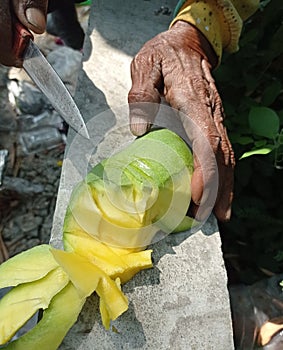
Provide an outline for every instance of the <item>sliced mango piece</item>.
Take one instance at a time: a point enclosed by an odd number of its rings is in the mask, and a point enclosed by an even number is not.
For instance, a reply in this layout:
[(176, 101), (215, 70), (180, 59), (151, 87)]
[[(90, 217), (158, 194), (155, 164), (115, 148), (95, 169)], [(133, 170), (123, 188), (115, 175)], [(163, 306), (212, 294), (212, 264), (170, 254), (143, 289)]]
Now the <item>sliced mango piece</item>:
[(128, 302), (126, 297), (111, 278), (107, 275), (98, 267), (86, 259), (73, 252), (66, 252), (54, 249), (51, 249), (55, 259), (66, 272), (72, 282), (79, 291), (80, 295), (89, 296), (92, 292), (96, 291), (99, 297), (103, 299), (110, 318), (113, 320), (127, 310), (128, 306)]
[(109, 275), (114, 266), (126, 267), (121, 258), (107, 245), (101, 242), (87, 234), (83, 232), (77, 231), (70, 233), (65, 233), (63, 238), (64, 242), (64, 246), (67, 251), (74, 251), (84, 256), (97, 263), (97, 260), (102, 261), (104, 265), (104, 271)]
[(72, 235), (68, 235), (66, 242), (72, 241), (75, 247), (73, 251), (82, 256), (86, 258), (92, 263), (96, 265), (108, 275), (112, 277), (123, 273), (128, 266), (124, 262), (121, 258), (114, 253), (105, 245), (94, 238), (86, 239)]
[[(158, 230), (158, 228), (144, 222), (140, 222), (138, 216), (144, 213), (138, 212), (136, 217), (131, 215), (131, 211), (136, 211), (127, 208), (121, 208), (122, 204), (126, 200), (119, 195), (120, 191), (117, 192), (117, 187), (114, 187), (109, 184), (106, 189), (102, 184), (102, 180), (98, 180), (92, 185), (87, 184), (84, 180), (74, 190), (72, 194), (65, 218), (63, 232), (73, 232), (74, 230), (83, 231), (103, 242), (115, 246), (128, 248), (145, 247), (151, 242), (152, 238)], [(114, 204), (119, 202), (121, 203), (119, 208)], [(129, 213), (125, 210), (129, 209)], [(131, 204), (135, 206), (134, 202)]]
[[(128, 267), (128, 268), (124, 270), (122, 274), (116, 275), (122, 280), (120, 281), (124, 284), (136, 275), (139, 271), (153, 267), (152, 259), (151, 258), (152, 250), (144, 250), (146, 251), (137, 252), (128, 254), (123, 256), (123, 260), (124, 260)], [(113, 276), (114, 279), (117, 276)]]
[(110, 247), (103, 243), (98, 241), (85, 233), (81, 232), (76, 232), (72, 233), (64, 233), (64, 243), (67, 250), (72, 250), (80, 255), (85, 257), (101, 269), (112, 278), (115, 279), (119, 277), (124, 284), (126, 282), (142, 269), (152, 268), (151, 254), (151, 250), (136, 252), (132, 252), (132, 250), (128, 250), (126, 255), (126, 250), (118, 249)]
[(107, 309), (106, 304), (104, 299), (100, 298), (99, 303), (99, 307), (102, 323), (105, 329), (108, 330), (109, 330), (111, 321), (108, 310)]
[(43, 277), (48, 274), (52, 270), (59, 266), (50, 252), (50, 245), (40, 245), (25, 251), (9, 259), (0, 265), (0, 288), (16, 286), (22, 283), (25, 283), (41, 279)]
[(66, 286), (69, 281), (69, 278), (61, 267), (58, 267), (39, 280), (19, 285), (8, 292), (0, 301), (0, 345), (5, 344), (21, 327), (28, 320), (40, 309), (46, 309), (54, 295), (55, 295)]
[(48, 308), (44, 311), (43, 316), (39, 323), (31, 330), (24, 335), (9, 344), (5, 349), (10, 350), (55, 350), (59, 347), (68, 331), (76, 321), (81, 310), (85, 302), (85, 298), (83, 298), (79, 295), (77, 290), (71, 282), (69, 282), (66, 287), (54, 296)]
[[(102, 323), (106, 330), (109, 330), (110, 326), (111, 318), (109, 314), (109, 312), (107, 308), (106, 300), (104, 298), (100, 298), (100, 302), (99, 304), (101, 317), (102, 319)], [(119, 289), (120, 291), (121, 289), (121, 283), (119, 278), (118, 277), (115, 281), (116, 284)]]
[(69, 277), (72, 282), (79, 292), (82, 297), (86, 297), (92, 294), (96, 289), (99, 281), (103, 272), (94, 265), (90, 263), (87, 259), (73, 252), (67, 252), (59, 250), (53, 248), (51, 251), (54, 257), (57, 262), (64, 270)]
[(96, 292), (102, 300), (108, 313), (110, 319), (113, 320), (117, 319), (120, 315), (128, 309), (128, 300), (121, 290), (113, 280), (106, 276), (103, 278), (101, 278), (97, 287)]

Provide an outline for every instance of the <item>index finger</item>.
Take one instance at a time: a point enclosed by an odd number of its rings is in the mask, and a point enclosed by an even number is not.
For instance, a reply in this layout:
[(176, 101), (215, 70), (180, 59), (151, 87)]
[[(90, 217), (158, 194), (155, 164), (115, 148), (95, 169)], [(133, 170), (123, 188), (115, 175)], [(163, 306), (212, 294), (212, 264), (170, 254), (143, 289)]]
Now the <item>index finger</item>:
[(138, 136), (142, 135), (149, 130), (159, 109), (160, 97), (160, 89), (163, 83), (162, 80), (160, 61), (157, 56), (153, 43), (155, 39), (153, 39), (146, 44), (134, 58), (131, 64), (131, 72), (132, 86), (128, 95), (128, 100), (130, 112), (129, 119), (130, 117), (130, 128), (133, 134)]

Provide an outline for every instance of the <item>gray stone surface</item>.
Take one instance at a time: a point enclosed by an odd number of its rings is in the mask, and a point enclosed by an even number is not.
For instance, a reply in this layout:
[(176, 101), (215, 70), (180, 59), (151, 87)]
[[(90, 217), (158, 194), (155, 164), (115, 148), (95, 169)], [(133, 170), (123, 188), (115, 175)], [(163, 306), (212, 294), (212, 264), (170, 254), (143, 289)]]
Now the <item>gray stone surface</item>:
[[(111, 330), (107, 331), (102, 327), (98, 308), (98, 301), (95, 295), (88, 299), (77, 322), (72, 328), (60, 347), (61, 350), (130, 349), (164, 349), (229, 350), (234, 348), (232, 333), (229, 297), (227, 287), (227, 278), (221, 251), (221, 243), (215, 219), (212, 215), (197, 233), (174, 234), (153, 245), (154, 269), (140, 272), (122, 288), (129, 299), (129, 310), (113, 323)], [(163, 4), (174, 10), (175, 1), (114, 1), (110, 2), (96, 0), (92, 6), (87, 37), (85, 41), (83, 68), (79, 75), (76, 98), (79, 107), (85, 119), (91, 136), (91, 141), (87, 141), (70, 131), (68, 137), (68, 147), (63, 166), (51, 239), (53, 245), (60, 247), (63, 218), (72, 189), (76, 183), (82, 179), (93, 164), (122, 147), (133, 139), (128, 127), (127, 94), (131, 84), (129, 67), (132, 57), (146, 41), (167, 28), (171, 18), (164, 14), (155, 15)], [(158, 121), (161, 125), (166, 118), (170, 127), (170, 116), (166, 117), (166, 107)]]

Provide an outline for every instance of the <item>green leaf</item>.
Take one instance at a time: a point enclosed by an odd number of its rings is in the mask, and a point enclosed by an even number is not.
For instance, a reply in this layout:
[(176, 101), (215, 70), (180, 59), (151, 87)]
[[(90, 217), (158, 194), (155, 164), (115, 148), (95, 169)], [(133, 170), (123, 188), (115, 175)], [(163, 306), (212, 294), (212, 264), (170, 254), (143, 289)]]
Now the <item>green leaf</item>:
[(273, 148), (271, 145), (270, 147), (262, 148), (253, 150), (246, 152), (239, 158), (240, 160), (251, 156), (254, 155), (265, 155), (271, 152), (272, 152)]
[(234, 133), (230, 133), (229, 136), (230, 141), (233, 143), (237, 143), (242, 145), (246, 145), (254, 142), (253, 138), (252, 138), (248, 136), (243, 136), (239, 134)]
[(282, 86), (279, 80), (274, 80), (265, 90), (263, 93), (262, 100), (262, 104), (266, 106), (268, 106), (272, 104), (273, 103), (280, 93)]
[(250, 127), (254, 134), (265, 137), (273, 139), (278, 133), (279, 131), (279, 118), (277, 114), (272, 109), (265, 107), (253, 107), (250, 109), (249, 118), (249, 123)]
[(254, 146), (257, 148), (261, 148), (267, 144), (267, 140), (263, 139), (259, 140), (258, 140), (254, 142)]

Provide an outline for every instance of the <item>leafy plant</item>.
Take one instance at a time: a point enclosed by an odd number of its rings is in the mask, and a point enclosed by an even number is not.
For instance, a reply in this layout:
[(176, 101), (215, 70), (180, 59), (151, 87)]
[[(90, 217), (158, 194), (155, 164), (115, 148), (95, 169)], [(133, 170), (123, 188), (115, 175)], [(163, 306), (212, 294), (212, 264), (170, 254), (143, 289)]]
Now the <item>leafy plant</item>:
[(267, 275), (280, 272), (283, 267), (283, 261), (275, 258), (283, 248), (283, 189), (282, 182), (283, 174), (282, 170), (283, 166), (283, 68), (283, 27), (282, 23), (283, 13), (283, 4), (281, 0), (262, 1), (260, 10), (249, 20), (245, 24), (240, 45), (240, 51), (232, 55), (224, 55), (222, 63), (215, 73), (216, 82), (223, 102), (227, 117), (226, 122), (228, 133), (234, 149), (237, 161), (235, 173), (235, 193), (232, 218), (230, 222), (219, 226), (223, 240), (223, 250), (230, 279), (230, 283), (239, 282), (252, 283)]

